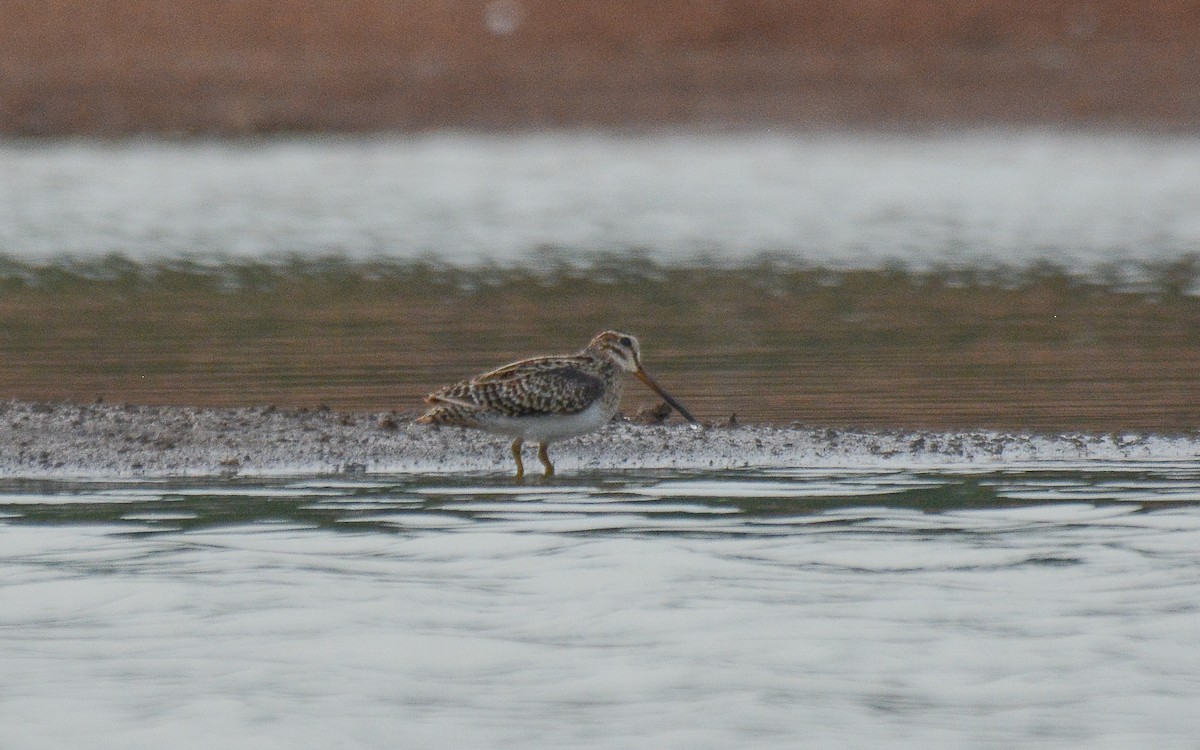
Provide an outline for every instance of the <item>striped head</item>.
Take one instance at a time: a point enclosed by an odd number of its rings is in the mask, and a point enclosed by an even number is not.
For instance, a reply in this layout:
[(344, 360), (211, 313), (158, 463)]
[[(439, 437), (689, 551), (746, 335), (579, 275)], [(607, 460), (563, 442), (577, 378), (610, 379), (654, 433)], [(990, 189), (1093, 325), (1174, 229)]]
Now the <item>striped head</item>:
[(640, 345), (636, 338), (628, 334), (609, 330), (596, 335), (587, 346), (585, 352), (601, 356), (610, 360), (623, 371), (632, 373), (660, 396), (696, 429), (701, 429), (699, 424), (686, 408), (665, 391), (642, 367)]
[(612, 361), (623, 371), (635, 373), (642, 371), (640, 346), (637, 339), (631, 335), (616, 331), (609, 330), (596, 335), (589, 343), (585, 350), (598, 354)]

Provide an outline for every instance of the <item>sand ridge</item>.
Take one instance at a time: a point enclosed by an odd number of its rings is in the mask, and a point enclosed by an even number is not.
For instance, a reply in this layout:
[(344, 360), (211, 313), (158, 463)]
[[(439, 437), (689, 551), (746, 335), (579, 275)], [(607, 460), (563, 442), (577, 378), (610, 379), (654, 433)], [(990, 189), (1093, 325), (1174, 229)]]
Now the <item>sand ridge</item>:
[[(484, 473), (504, 476), (513, 471), (506, 439), (456, 428), (430, 428), (413, 423), (414, 414), (338, 412), (330, 409), (205, 408), (103, 403), (9, 401), (0, 402), (0, 478), (120, 478), (190, 476), (257, 476), (299, 474)], [(1200, 434), (1027, 434), (978, 431), (846, 430), (819, 426), (715, 424), (698, 433), (680, 424), (638, 424), (621, 417), (601, 432), (556, 444), (552, 451), (561, 473), (556, 482), (579, 472), (677, 469), (711, 471), (784, 467), (843, 467), (896, 469), (951, 466), (985, 468), (1009, 467), (1031, 462), (1193, 461), (1200, 456)]]

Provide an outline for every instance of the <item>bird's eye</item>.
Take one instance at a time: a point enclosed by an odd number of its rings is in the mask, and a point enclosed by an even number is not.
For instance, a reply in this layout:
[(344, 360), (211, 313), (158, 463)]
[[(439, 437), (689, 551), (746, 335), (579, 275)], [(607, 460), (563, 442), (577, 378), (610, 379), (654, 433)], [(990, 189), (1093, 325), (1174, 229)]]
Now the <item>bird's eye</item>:
[(619, 343), (623, 346), (628, 347), (632, 347), (632, 342), (631, 338), (627, 336), (620, 337)]

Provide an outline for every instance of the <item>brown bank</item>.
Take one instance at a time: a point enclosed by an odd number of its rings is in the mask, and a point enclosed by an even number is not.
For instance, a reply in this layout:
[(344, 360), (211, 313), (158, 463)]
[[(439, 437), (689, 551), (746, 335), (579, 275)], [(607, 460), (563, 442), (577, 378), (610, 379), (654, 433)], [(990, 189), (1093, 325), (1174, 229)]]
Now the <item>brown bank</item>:
[(366, 131), (449, 127), (643, 126), (666, 125), (749, 126), (867, 126), (1014, 123), (1190, 128), (1200, 120), (1200, 4), (1187, 0), (1049, 0), (1038, 2), (955, 0), (832, 0), (801, 2), (770, 0), (590, 0), (436, 0), (418, 3), (383, 0), (94, 0), (87, 2), (0, 0), (0, 134), (243, 133), (293, 131)]
[[(566, 267), (550, 275), (534, 275), (521, 267), (468, 270), (413, 262), (279, 266), (253, 262), (221, 266), (109, 264), (82, 268), (58, 265), (17, 267), (0, 285), (0, 398), (221, 407), (328, 407), (353, 411), (417, 410), (434, 387), (520, 357), (579, 349), (595, 331), (615, 326), (638, 334), (645, 363), (663, 385), (702, 420), (721, 421), (736, 413), (740, 422), (944, 430), (980, 428), (1029, 431), (1190, 431), (1200, 427), (1200, 298), (1191, 293), (1200, 278), (1200, 258), (1189, 257), (1142, 270), (1142, 282), (1087, 279), (1044, 264), (1022, 269), (963, 269), (958, 271), (834, 270), (779, 264), (723, 269), (649, 265), (639, 272)], [(628, 414), (659, 403), (650, 391), (631, 382), (623, 407)]]

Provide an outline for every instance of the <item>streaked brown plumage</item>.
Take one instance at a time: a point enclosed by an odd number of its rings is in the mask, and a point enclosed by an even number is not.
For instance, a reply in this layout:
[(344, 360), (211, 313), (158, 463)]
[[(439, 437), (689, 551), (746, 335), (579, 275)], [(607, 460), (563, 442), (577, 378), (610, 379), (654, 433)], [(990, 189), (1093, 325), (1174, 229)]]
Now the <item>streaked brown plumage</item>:
[(597, 430), (611, 420), (618, 407), (622, 391), (624, 373), (632, 372), (661, 396), (697, 429), (698, 424), (690, 413), (645, 373), (640, 360), (640, 345), (635, 337), (616, 331), (606, 331), (595, 336), (583, 350), (574, 355), (536, 357), (519, 361), (437, 390), (425, 399), (432, 407), (416, 421), (423, 423), (474, 428), (513, 437), (512, 452), (517, 465), (517, 478), (525, 474), (520, 450), (524, 440), (536, 440), (539, 446), (538, 454), (548, 476), (555, 472), (546, 450), (550, 442)]

